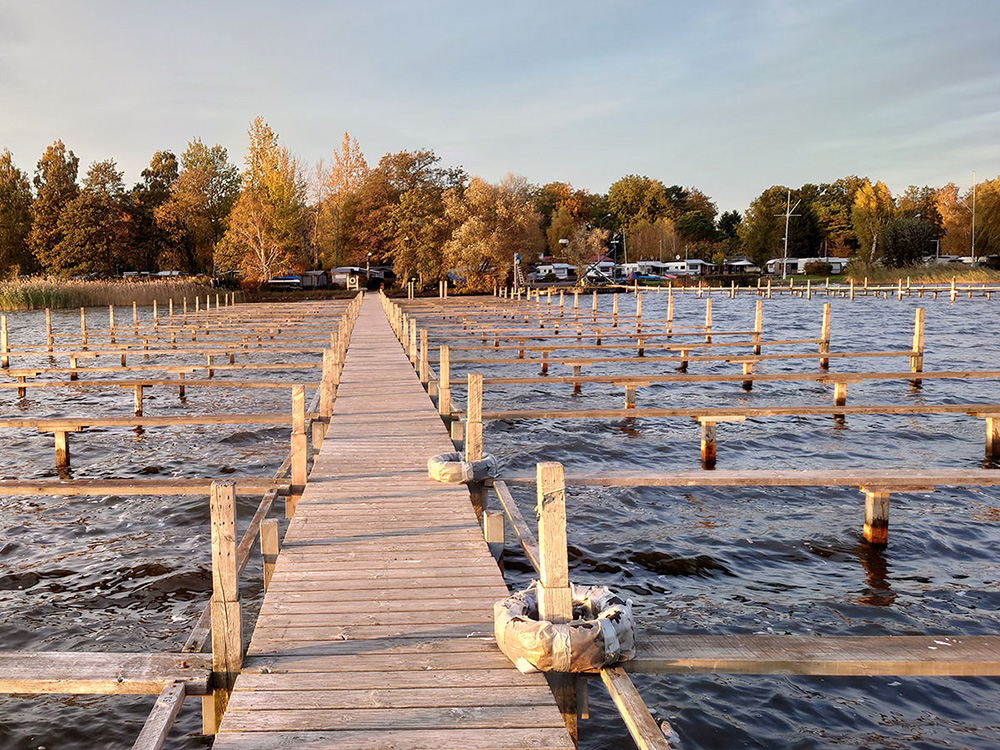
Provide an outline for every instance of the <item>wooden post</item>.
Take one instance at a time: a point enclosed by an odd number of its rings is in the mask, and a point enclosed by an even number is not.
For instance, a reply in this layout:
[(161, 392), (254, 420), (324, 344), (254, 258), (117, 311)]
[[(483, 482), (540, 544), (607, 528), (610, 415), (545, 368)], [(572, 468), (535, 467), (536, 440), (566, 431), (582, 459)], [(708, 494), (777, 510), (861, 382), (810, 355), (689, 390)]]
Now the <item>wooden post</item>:
[(263, 564), (263, 584), (266, 592), (269, 587), (279, 550), (279, 532), (277, 519), (265, 519), (260, 522), (260, 539)]
[(70, 453), (67, 434), (67, 431), (54, 431), (55, 447), (55, 460), (57, 469), (68, 469), (70, 465)]
[(416, 367), (418, 362), (417, 343), (417, 327), (414, 321), (409, 328), (409, 359), (412, 366)]
[(51, 309), (47, 307), (45, 308), (46, 328), (46, 337), (47, 351), (52, 353), (53, 347), (53, 339), (51, 319)]
[(988, 459), (995, 459), (1000, 453), (1000, 417), (985, 416), (985, 423), (986, 430), (985, 435), (985, 457)]
[(180, 399), (184, 399), (185, 395), (184, 376), (184, 372), (179, 372), (178, 375), (179, 386), (178, 387), (178, 395)]
[(635, 409), (636, 386), (634, 385), (625, 385), (625, 409)]
[(862, 486), (865, 496), (865, 519), (863, 529), (863, 535), (866, 541), (875, 545), (885, 545), (888, 541), (888, 532), (890, 493), (885, 491), (876, 491)]
[(88, 339), (87, 332), (86, 321), (85, 308), (81, 306), (80, 311), (81, 341), (81, 345), (83, 349), (87, 348)]
[(482, 518), (482, 522), (484, 537), (492, 556), (497, 560), (501, 560), (503, 553), (505, 541), (504, 536), (504, 513), (501, 511), (494, 511), (484, 510)]
[(672, 333), (672, 329), (674, 313), (674, 299), (672, 289), (668, 294), (668, 303), (666, 325), (667, 332), (668, 334)]
[(761, 355), (761, 344), (763, 321), (763, 301), (759, 298), (756, 302), (754, 330), (753, 336), (754, 348), (753, 352), (755, 356)]
[(717, 423), (707, 419), (697, 418), (701, 426), (701, 455), (702, 467), (705, 469), (711, 469), (715, 467), (716, 463), (716, 445)]
[(681, 373), (687, 372), (689, 360), (688, 359), (690, 353), (688, 349), (681, 349), (681, 363), (678, 369)]
[(212, 566), (211, 628), (212, 632), (213, 694), (203, 700), (205, 733), (216, 734), (236, 679), (242, 667), (242, 634), (237, 565), (237, 553), (235, 519), (235, 481), (217, 481), (212, 483), (210, 498), (211, 522)]
[(136, 384), (134, 387), (134, 414), (137, 418), (143, 416), (143, 384)]
[[(17, 387), (17, 398), (22, 399), (26, 398), (26, 388), (22, 387)], [(25, 376), (18, 376), (16, 381), (20, 384), (25, 384), (26, 380)]]
[[(752, 376), (754, 369), (754, 363), (749, 361), (742, 363), (742, 371), (744, 376)], [(753, 379), (748, 379), (743, 381), (742, 385), (742, 389), (747, 392), (751, 391), (753, 386)]]
[(709, 295), (706, 299), (705, 316), (705, 330), (706, 334), (705, 339), (705, 343), (711, 343), (712, 339), (711, 333), (713, 324), (712, 315), (712, 299)]
[[(911, 372), (915, 373), (919, 373), (923, 371), (924, 346), (924, 332), (925, 312), (925, 308), (916, 308), (914, 330), (910, 362)], [(910, 381), (913, 386), (921, 386), (921, 379), (917, 378)]]
[(70, 371), (69, 376), (70, 380), (78, 380), (78, 374), (76, 370), (77, 364), (77, 358), (76, 354), (69, 354), (69, 363)]
[[(577, 395), (581, 393), (581, 384), (579, 380), (574, 380), (573, 385), (573, 395)], [(575, 379), (581, 377), (582, 365), (573, 365), (573, 375)]]
[[(483, 399), (483, 390), (482, 375), (478, 373), (469, 373), (467, 384), (467, 419), (465, 449), (465, 461), (477, 461), (482, 459), (483, 451), (482, 405)], [(484, 486), (480, 484), (469, 484), (471, 499), (478, 521), (482, 522), (484, 507)]]
[[(536, 465), (538, 534), (539, 545), (540, 583), (538, 589), (539, 619), (558, 624), (569, 623), (572, 619), (572, 591), (569, 583), (566, 528), (564, 472), (562, 465), (556, 462), (545, 462)], [(573, 740), (577, 741), (575, 680), (571, 675), (549, 672), (547, 677), (566, 726)], [(569, 653), (564, 655), (567, 670)], [(554, 659), (559, 663), (559, 656)]]
[[(847, 381), (836, 381), (834, 385), (834, 406), (843, 406), (846, 404), (847, 390)], [(837, 416), (844, 416), (842, 415), (834, 415)]]
[(618, 323), (618, 294), (614, 292), (613, 299), (613, 316), (612, 327), (617, 327)]
[[(829, 354), (830, 348), (830, 320), (831, 306), (829, 302), (825, 302), (823, 308), (823, 313), (819, 349), (820, 354)], [(821, 369), (825, 370), (829, 368), (829, 357), (821, 357), (819, 362)]]
[(168, 301), (168, 316), (171, 323), (173, 322), (174, 313), (173, 310), (173, 300), (171, 296)]
[(441, 345), (439, 349), (439, 377), (438, 410), (440, 415), (450, 417), (451, 411), (450, 365), (450, 349), (448, 345)]
[(114, 312), (114, 308), (113, 304), (109, 306), (109, 339), (111, 344), (116, 343), (116, 333)]
[(214, 371), (212, 367), (213, 357), (212, 353), (206, 353), (207, 379), (212, 379), (214, 375)]
[(548, 352), (543, 351), (541, 354), (541, 375), (548, 375)]
[(956, 283), (956, 278), (954, 275), (951, 280), (950, 301), (953, 305), (956, 301), (957, 292)]
[(638, 333), (641, 330), (642, 324), (642, 294), (638, 293), (636, 295), (636, 329)]
[(0, 315), (0, 367), (5, 368), (9, 368), (9, 359), (8, 355), (9, 354), (7, 316), (5, 315)]
[(637, 338), (637, 357), (641, 358), (644, 357), (644, 338)]
[(854, 280), (850, 278), (849, 283), (849, 301), (855, 301), (855, 295)]
[(158, 309), (157, 302), (154, 298), (152, 308), (153, 306), (153, 318), (154, 326), (158, 326)]
[(291, 483), (290, 492), (286, 505), (286, 517), (291, 518), (307, 482), (307, 437), (305, 429), (305, 391), (304, 386), (298, 385), (292, 388), (292, 424), (291, 447)]
[(430, 381), (429, 370), (428, 341), (428, 332), (426, 328), (421, 330), (420, 337), (420, 381), (426, 387)]

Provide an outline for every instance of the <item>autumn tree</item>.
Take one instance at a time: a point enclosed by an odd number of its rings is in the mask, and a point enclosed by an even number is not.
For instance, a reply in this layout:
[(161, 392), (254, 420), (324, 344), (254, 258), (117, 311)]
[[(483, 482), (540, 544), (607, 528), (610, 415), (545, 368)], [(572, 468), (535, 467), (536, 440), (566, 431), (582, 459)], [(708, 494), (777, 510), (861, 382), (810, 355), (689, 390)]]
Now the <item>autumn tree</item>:
[(198, 138), (190, 142), (180, 158), (180, 172), (170, 186), (170, 197), (154, 209), (156, 228), (168, 237), (155, 261), (160, 269), (199, 271), (211, 271), (213, 263), (214, 248), (224, 236), (228, 217), (240, 190), (240, 177), (238, 168), (229, 162), (227, 150), (219, 145), (208, 147)]
[(466, 277), (469, 288), (481, 290), (491, 289), (494, 284), (504, 284), (510, 273), (515, 253), (526, 259), (534, 258), (544, 246), (539, 217), (533, 198), (531, 187), (524, 178), (508, 175), (496, 186), (476, 177), (472, 178), (466, 189), (454, 188), (445, 193), (446, 214), (456, 227), (451, 238), (445, 245), (445, 258), (450, 267), (457, 268)]
[(348, 255), (356, 254), (357, 248), (352, 246), (352, 229), (357, 209), (358, 194), (371, 172), (357, 140), (344, 131), (340, 149), (334, 154), (332, 167), (325, 178), (317, 213), (317, 241), (321, 262), (328, 266), (340, 266)]
[(978, 183), (976, 187), (976, 203), (975, 238), (976, 256), (978, 260), (990, 255), (1000, 255), (1000, 177)]
[(102, 276), (113, 276), (134, 265), (135, 260), (132, 251), (129, 205), (122, 174), (112, 158), (91, 164), (79, 194), (67, 204), (61, 214), (58, 222), (59, 242), (47, 255), (47, 268), (63, 275), (94, 274)]
[(137, 260), (137, 270), (156, 270), (158, 259), (165, 256), (176, 240), (165, 229), (156, 223), (155, 211), (170, 199), (172, 186), (178, 177), (178, 162), (175, 154), (169, 151), (156, 151), (153, 156), (149, 166), (142, 171), (142, 180), (135, 185), (131, 192), (132, 232), (135, 256)]
[(41, 266), (48, 270), (55, 270), (59, 264), (53, 256), (54, 249), (63, 238), (59, 226), (59, 219), (67, 204), (77, 196), (79, 189), (77, 182), (79, 160), (72, 151), (68, 151), (60, 139), (48, 147), (37, 164), (34, 177), (35, 197), (31, 208), (32, 225), (28, 240), (29, 247)]
[(893, 197), (887, 186), (879, 180), (873, 185), (867, 177), (856, 190), (852, 212), (852, 224), (859, 241), (861, 251), (869, 262), (874, 262), (878, 256), (878, 245), (882, 231), (895, 212), (895, 205)]
[(229, 217), (227, 230), (215, 253), (216, 266), (221, 270), (241, 269), (251, 281), (266, 281), (287, 268), (305, 266), (303, 227), (306, 187), (302, 174), (287, 148), (280, 146), (277, 134), (258, 116), (248, 130), (249, 143), (242, 175), (242, 188)]
[(643, 220), (634, 224), (626, 239), (630, 257), (634, 260), (673, 259), (677, 251), (679, 242), (683, 248), (683, 242), (673, 221), (664, 216), (654, 222)]
[(10, 151), (5, 149), (0, 155), (0, 278), (32, 271), (36, 265), (30, 250), (28, 241), (31, 225), (32, 192), (28, 175), (15, 166)]
[(972, 231), (971, 194), (963, 195), (954, 183), (949, 183), (935, 190), (935, 207), (942, 219), (942, 228), (944, 233), (940, 241), (940, 254), (960, 256), (968, 255), (970, 251)]
[(627, 230), (640, 221), (654, 222), (662, 216), (675, 217), (678, 213), (676, 206), (669, 198), (665, 187), (659, 180), (637, 175), (627, 175), (611, 185), (608, 192), (608, 204), (609, 210), (619, 226)]
[(879, 254), (884, 265), (892, 267), (904, 267), (921, 263), (925, 255), (932, 251), (936, 233), (936, 229), (933, 224), (918, 216), (896, 216), (888, 219), (881, 232), (879, 241), (880, 249)]

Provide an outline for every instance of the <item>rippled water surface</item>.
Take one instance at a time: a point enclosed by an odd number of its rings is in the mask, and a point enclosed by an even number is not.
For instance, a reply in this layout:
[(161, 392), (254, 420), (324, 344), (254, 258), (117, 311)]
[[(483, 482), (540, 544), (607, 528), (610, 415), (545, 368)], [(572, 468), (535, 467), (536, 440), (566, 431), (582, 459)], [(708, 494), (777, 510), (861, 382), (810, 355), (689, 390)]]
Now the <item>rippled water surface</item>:
[[(567, 510), (571, 573), (574, 582), (608, 584), (633, 598), (641, 629), (666, 633), (847, 635), (996, 633), (1000, 595), (1000, 507), (995, 490), (941, 489), (932, 494), (893, 495), (890, 544), (882, 551), (862, 541), (863, 495), (855, 488), (570, 488)], [(205, 498), (107, 497), (90, 498), (0, 497), (0, 633), (6, 650), (175, 650), (181, 647), (208, 596), (210, 561), (208, 512)], [(637, 675), (634, 682), (658, 718), (669, 720), (680, 737), (679, 748), (996, 748), (1000, 743), (997, 680), (977, 678), (837, 678)], [(973, 416), (876, 416), (763, 418), (718, 425), (718, 469), (982, 468), (984, 425)], [(288, 428), (219, 426), (172, 428), (95, 428), (71, 437), (74, 477), (270, 476), (288, 451)], [(532, 472), (535, 461), (559, 460), (572, 472), (697, 470), (700, 430), (692, 420), (639, 418), (591, 421), (535, 419), (487, 422), (486, 450), (504, 457), (509, 472)], [(925, 369), (1000, 369), (1000, 322), (994, 301), (833, 299), (833, 351), (906, 350), (911, 342), (915, 306), (927, 307)], [(153, 697), (0, 697), (0, 748), (130, 748), (154, 700)], [(832, 403), (832, 387), (808, 382), (759, 383), (747, 394), (735, 383), (667, 383), (638, 389), (638, 406), (764, 406)], [(918, 390), (902, 380), (849, 385), (848, 404), (997, 403), (997, 380), (926, 380)], [(0, 392), (3, 415), (30, 416), (131, 413), (131, 389), (31, 389), (21, 402), (10, 389)], [(173, 388), (147, 391), (146, 414), (287, 411), (288, 391), (191, 388), (182, 402)], [(624, 389), (590, 384), (576, 397), (567, 384), (486, 387), (485, 409), (621, 407)], [(55, 477), (52, 436), (29, 430), (0, 430), (0, 477)], [(765, 340), (818, 337), (823, 298), (765, 300)], [(599, 684), (592, 683), (592, 720), (582, 723), (581, 748), (629, 748), (627, 733)], [(713, 297), (715, 330), (748, 330), (753, 324), (755, 299)], [(200, 712), (190, 706), (182, 714), (166, 746), (185, 750), (208, 746), (200, 732)], [(831, 360), (831, 371), (903, 370), (909, 361), (899, 357)], [(44, 316), (39, 312), (10, 315), (12, 341), (44, 338)], [(675, 363), (596, 364), (584, 374), (674, 372)], [(675, 296), (677, 325), (701, 323), (705, 302), (690, 294)], [(523, 587), (532, 576), (523, 557), (508, 544), (507, 575), (511, 588)], [(816, 371), (815, 358), (767, 361), (757, 372)], [(482, 373), (538, 375), (538, 362), (474, 366)], [(646, 320), (665, 316), (666, 294), (646, 293), (643, 301)], [(78, 331), (79, 313), (53, 313), (57, 331)], [(690, 373), (739, 372), (736, 364), (691, 363)], [(263, 370), (252, 375), (260, 379), (309, 379), (309, 375)], [(531, 491), (514, 489), (527, 518), (534, 517)], [(768, 347), (769, 353), (815, 351), (815, 344)], [(459, 332), (433, 343), (480, 343)], [(243, 498), (238, 511), (248, 519), (256, 498)], [(623, 320), (635, 308), (631, 297), (620, 297)], [(244, 595), (251, 603), (259, 593), (252, 581)], [(569, 375), (569, 369), (553, 363), (550, 375)], [(455, 380), (472, 366), (455, 363)], [(611, 297), (600, 297), (601, 310), (611, 310)], [(589, 313), (590, 298), (581, 298), (583, 318)], [(219, 370), (216, 378), (246, 377)], [(453, 351), (452, 358), (485, 354)], [(100, 311), (87, 318), (100, 327)]]
[[(32, 651), (180, 651), (211, 592), (211, 556), (207, 497), (109, 496), (97, 497), (0, 497), (3, 530), (0, 539), (0, 649)], [(220, 425), (134, 428), (94, 427), (70, 436), (71, 478), (272, 477), (288, 452), (289, 428), (275, 425)], [(130, 748), (155, 700), (154, 696), (0, 696), (0, 749)], [(29, 388), (26, 399), (17, 399), (15, 390), (0, 390), (0, 413), (7, 417), (132, 416), (132, 388)], [(290, 389), (189, 388), (182, 400), (175, 388), (146, 388), (144, 413), (149, 416), (219, 413), (290, 412)], [(0, 429), (0, 479), (57, 478), (52, 436), (33, 429)], [(200, 735), (200, 712), (193, 697), (180, 715), (166, 747), (190, 749), (211, 744)], [(9, 313), (11, 345), (45, 342), (44, 312)], [(317, 370), (217, 370), (214, 378), (311, 383)], [(317, 354), (238, 353), (237, 363), (316, 361)], [(79, 337), (79, 312), (52, 311), (54, 334)], [(247, 575), (241, 585), (248, 622), (260, 597), (259, 576)], [(204, 363), (204, 356), (152, 355), (149, 361), (131, 354), (128, 364)], [(12, 367), (67, 367), (67, 357), (14, 357)], [(239, 497), (237, 510), (239, 534), (256, 508), (259, 497)], [(88, 331), (107, 330), (108, 310), (87, 310)], [(101, 378), (163, 377), (162, 373), (81, 374), (81, 380)], [(100, 364), (117, 364), (117, 358), (102, 358)], [(249, 571), (260, 570), (260, 560), (253, 560)], [(94, 366), (94, 360), (80, 360), (80, 367)], [(139, 311), (144, 321), (152, 316), (149, 309)], [(204, 371), (187, 377), (204, 378)]]
[[(889, 546), (874, 550), (860, 537), (865, 501), (857, 488), (569, 488), (567, 502), (571, 576), (574, 582), (608, 584), (632, 597), (641, 629), (665, 633), (842, 635), (935, 634), (996, 634), (1000, 591), (1000, 506), (995, 489), (940, 489), (932, 494), (893, 495)], [(668, 720), (680, 737), (678, 748), (995, 748), (1000, 745), (997, 680), (987, 678), (696, 676), (635, 676), (635, 682), (657, 718)], [(757, 418), (718, 426), (718, 469), (984, 468), (984, 422), (967, 416), (850, 416), (840, 422), (827, 416)], [(915, 307), (926, 307), (926, 369), (1000, 369), (1000, 323), (994, 302), (983, 300), (846, 300), (815, 297), (811, 300), (776, 298), (764, 302), (764, 340), (818, 338), (824, 301), (832, 302), (832, 351), (898, 351), (911, 347)], [(485, 423), (485, 449), (503, 457), (509, 472), (530, 473), (536, 460), (560, 460), (569, 473), (692, 471), (699, 467), (700, 428), (693, 420), (639, 418), (606, 420), (516, 420)], [(761, 383), (745, 394), (738, 383), (664, 383), (638, 389), (637, 406), (767, 406), (832, 403), (832, 386), (806, 382)], [(931, 380), (914, 389), (906, 380), (872, 381), (848, 386), (848, 404), (997, 403), (997, 380)], [(587, 383), (576, 397), (569, 385), (487, 385), (483, 410), (621, 408), (625, 389)], [(600, 686), (592, 686), (592, 720), (581, 725), (582, 748), (631, 746)], [(714, 296), (715, 330), (747, 330), (753, 327), (755, 298)], [(909, 370), (906, 356), (831, 360), (831, 372)], [(674, 372), (675, 362), (587, 366), (583, 374)], [(454, 365), (458, 381), (471, 366), (488, 374), (539, 375), (538, 362), (502, 365)], [(705, 299), (675, 294), (677, 324), (702, 322)], [(817, 360), (787, 359), (758, 364), (757, 373), (817, 371)], [(508, 553), (508, 582), (519, 588), (532, 577), (524, 557)], [(665, 318), (667, 294), (643, 294), (643, 318)], [(694, 362), (690, 373), (739, 373), (738, 364)], [(532, 490), (514, 490), (527, 518), (534, 517)], [(814, 344), (767, 347), (765, 353), (817, 351)], [(635, 313), (632, 297), (620, 296), (622, 320)], [(553, 363), (549, 375), (570, 375), (569, 368)], [(581, 298), (581, 320), (590, 315), (590, 298)], [(600, 297), (601, 311), (611, 310), (610, 298)], [(471, 342), (455, 334), (453, 345)], [(573, 317), (568, 296), (564, 316)]]

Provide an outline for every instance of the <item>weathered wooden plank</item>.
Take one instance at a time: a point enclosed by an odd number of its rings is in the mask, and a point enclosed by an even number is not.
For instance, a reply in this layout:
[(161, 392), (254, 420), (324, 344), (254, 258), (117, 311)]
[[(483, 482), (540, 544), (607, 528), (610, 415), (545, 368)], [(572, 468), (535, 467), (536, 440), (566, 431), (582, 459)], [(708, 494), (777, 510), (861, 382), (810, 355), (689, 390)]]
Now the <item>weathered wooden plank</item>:
[(601, 677), (612, 699), (619, 711), (638, 750), (670, 750), (670, 746), (660, 728), (656, 723), (625, 671), (619, 668), (601, 669)]
[[(208, 495), (211, 484), (217, 479), (105, 479), (43, 480), (0, 480), (0, 496), (21, 495), (40, 495), (61, 496), (86, 495)], [(260, 494), (272, 489), (287, 491), (288, 481), (262, 478), (234, 479), (237, 495)]]
[(176, 682), (183, 683), (188, 694), (203, 695), (208, 693), (211, 668), (210, 657), (198, 654), (172, 653), (55, 652), (0, 651), (0, 693), (127, 694), (159, 694), (168, 684)]
[(304, 692), (309, 691), (340, 691), (348, 693), (366, 692), (370, 690), (389, 691), (439, 690), (446, 689), (451, 693), (456, 689), (486, 691), (498, 688), (516, 690), (531, 686), (548, 690), (542, 674), (524, 675), (508, 668), (488, 669), (423, 670), (415, 669), (407, 671), (395, 671), (390, 674), (374, 671), (365, 671), (353, 673), (350, 680), (342, 680), (342, 672), (299, 672), (263, 675), (245, 672), (238, 678), (240, 691), (266, 691), (270, 694), (280, 691)]
[(400, 687), (347, 690), (316, 689), (312, 690), (277, 691), (269, 689), (253, 691), (243, 689), (230, 703), (229, 710), (320, 710), (379, 709), (497, 707), (508, 706), (537, 706), (551, 699), (548, 689), (544, 684), (528, 687), (522, 684), (511, 686), (484, 686), (477, 682), (470, 685), (451, 685), (434, 688), (404, 688)]
[(868, 675), (1000, 676), (1000, 636), (754, 636), (663, 635), (643, 634), (637, 641), (637, 657), (621, 665), (629, 672), (688, 673), (794, 674), (809, 675)]
[(384, 750), (388, 748), (406, 748), (410, 750), (512, 750), (549, 748), (553, 750), (576, 750), (561, 728), (543, 727), (517, 728), (508, 727), (501, 731), (484, 731), (480, 729), (459, 729), (441, 730), (434, 728), (407, 730), (388, 728), (376, 732), (362, 731), (311, 732), (297, 731), (279, 733), (271, 732), (225, 732), (217, 737), (212, 750), (316, 750), (335, 747), (339, 750)]
[(182, 708), (185, 696), (184, 683), (171, 683), (161, 692), (136, 741), (133, 745), (133, 750), (160, 750), (163, 746), (177, 716)]

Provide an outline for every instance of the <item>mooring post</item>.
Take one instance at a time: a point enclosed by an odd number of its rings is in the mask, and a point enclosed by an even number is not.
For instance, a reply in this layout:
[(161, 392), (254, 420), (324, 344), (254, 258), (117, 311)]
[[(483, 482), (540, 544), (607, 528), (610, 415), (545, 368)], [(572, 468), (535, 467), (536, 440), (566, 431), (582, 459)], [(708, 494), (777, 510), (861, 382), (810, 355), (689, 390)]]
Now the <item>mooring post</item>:
[(439, 415), (450, 419), (451, 409), (450, 366), (450, 349), (448, 345), (441, 345), (439, 349), (439, 376), (438, 407)]
[[(469, 373), (467, 383), (467, 420), (465, 440), (465, 461), (471, 462), (481, 460), (483, 455), (483, 435), (482, 416), (483, 388), (482, 375), (478, 373)], [(483, 510), (483, 487), (481, 483), (469, 484), (472, 503), (477, 515), (477, 521), (482, 522)]]
[(136, 384), (134, 387), (134, 414), (137, 418), (143, 416), (143, 384)]
[[(847, 392), (847, 381), (836, 381), (834, 384), (834, 406), (843, 406), (846, 404)], [(835, 414), (834, 417), (840, 419), (844, 418), (844, 414)]]
[(635, 296), (636, 296), (636, 331), (637, 333), (641, 332), (642, 324), (642, 294), (637, 292)]
[(678, 371), (684, 373), (688, 371), (689, 355), (690, 353), (688, 349), (681, 349), (681, 363), (679, 367), (678, 366)]
[(9, 368), (9, 362), (8, 327), (6, 315), (0, 315), (0, 367), (5, 368)]
[[(830, 324), (831, 306), (829, 302), (824, 303), (819, 346), (819, 353), (822, 355), (828, 355), (830, 350), (830, 332), (831, 334)], [(825, 356), (820, 358), (819, 362), (821, 369), (827, 370), (829, 367), (829, 357)]]
[(427, 388), (430, 380), (429, 370), (428, 337), (428, 330), (425, 328), (420, 331), (420, 381)]
[(417, 327), (414, 320), (414, 323), (410, 326), (409, 337), (409, 359), (413, 367), (416, 367), (418, 363), (417, 340)]
[(78, 380), (78, 374), (76, 370), (77, 364), (77, 356), (74, 352), (69, 355), (69, 365), (70, 369), (69, 378), (71, 380)]
[(753, 352), (755, 356), (761, 355), (761, 345), (763, 322), (763, 301), (759, 298), (756, 302), (753, 338), (754, 347)]
[(314, 456), (318, 454), (329, 426), (333, 411), (336, 392), (336, 385), (334, 379), (334, 372), (336, 368), (335, 354), (332, 350), (328, 349), (323, 351), (322, 375), (320, 385), (319, 418), (312, 422), (312, 444)]
[(65, 431), (55, 431), (54, 435), (55, 453), (56, 469), (68, 469), (70, 465), (70, 453), (67, 434), (69, 434)]
[(988, 459), (995, 459), (1000, 453), (1000, 415), (978, 415), (984, 417), (985, 421), (985, 457)]
[(581, 382), (577, 378), (581, 377), (582, 365), (576, 364), (572, 367), (574, 379), (573, 386), (573, 395), (579, 395), (581, 392)]
[(619, 309), (618, 304), (619, 302), (618, 297), (618, 293), (613, 293), (613, 316), (612, 327), (618, 327), (618, 313)]
[(668, 293), (668, 303), (666, 321), (666, 329), (668, 334), (672, 333), (674, 313), (674, 298), (672, 288)]
[(701, 426), (701, 460), (703, 469), (711, 469), (715, 467), (716, 463), (716, 446), (717, 424), (715, 421), (699, 417), (695, 417)]
[(53, 339), (51, 319), (51, 309), (47, 307), (45, 308), (46, 328), (46, 337), (47, 351), (51, 353), (53, 350)]
[[(536, 472), (539, 561), (540, 565), (538, 595), (539, 619), (557, 624), (569, 623), (572, 619), (572, 591), (569, 583), (566, 526), (564, 467), (555, 461), (536, 464)], [(569, 650), (565, 649), (553, 654), (555, 670), (546, 674), (566, 726), (575, 743), (577, 740), (577, 716), (575, 678), (569, 673)]]
[(85, 308), (81, 306), (80, 311), (81, 341), (81, 345), (83, 349), (87, 348), (88, 339), (87, 332)]
[[(919, 373), (923, 371), (924, 346), (924, 334), (925, 312), (925, 308), (916, 308), (912, 349), (910, 357), (910, 362), (911, 372), (915, 373)], [(913, 386), (920, 386), (922, 381), (918, 377), (910, 381)]]
[(307, 479), (307, 437), (305, 429), (305, 391), (304, 386), (299, 385), (292, 387), (292, 423), (291, 446), (291, 485), (289, 494), (286, 504), (286, 517), (291, 518), (305, 487)]
[(885, 545), (888, 541), (888, 533), (890, 498), (890, 493), (881, 489), (877, 490), (862, 487), (865, 497), (865, 517), (863, 529), (864, 540), (874, 545)]
[(705, 343), (711, 343), (712, 339), (711, 333), (713, 325), (712, 314), (712, 300), (711, 296), (706, 297), (705, 318), (705, 330), (706, 334), (705, 339)]
[(210, 497), (212, 561), (211, 629), (212, 635), (213, 694), (203, 699), (203, 727), (207, 735), (217, 733), (237, 676), (242, 668), (242, 634), (238, 579), (235, 516), (235, 481), (216, 481), (211, 484)]
[(116, 343), (116, 330), (115, 323), (114, 308), (113, 304), (109, 306), (109, 321), (110, 343), (112, 344)]
[(265, 519), (260, 522), (260, 539), (263, 564), (263, 583), (265, 592), (269, 588), (279, 550), (279, 532), (277, 519)]
[[(754, 363), (751, 361), (746, 361), (742, 363), (742, 371), (744, 376), (748, 378), (753, 375), (754, 369)], [(742, 384), (742, 389), (747, 392), (751, 391), (753, 386), (753, 379), (745, 379)]]
[(179, 398), (183, 400), (185, 396), (184, 376), (184, 372), (178, 372), (178, 379), (179, 383), (178, 388), (178, 394)]
[(636, 385), (625, 385), (625, 409), (634, 409), (636, 405)]

